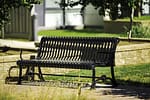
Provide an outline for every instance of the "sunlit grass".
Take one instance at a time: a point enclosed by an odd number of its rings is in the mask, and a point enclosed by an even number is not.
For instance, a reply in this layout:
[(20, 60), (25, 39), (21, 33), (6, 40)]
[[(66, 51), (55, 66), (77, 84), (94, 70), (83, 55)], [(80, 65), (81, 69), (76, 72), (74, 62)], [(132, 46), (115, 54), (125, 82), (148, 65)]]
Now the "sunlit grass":
[[(96, 29), (98, 30), (90, 29), (86, 29), (82, 30), (42, 30), (38, 32), (38, 35), (41, 36), (50, 36), (65, 37), (120, 37), (118, 38), (123, 37), (123, 38), (128, 36), (127, 35), (126, 33), (104, 33), (103, 30), (99, 29), (100, 30)], [(131, 41), (133, 42), (125, 41), (120, 41), (119, 45), (123, 45), (134, 44), (138, 44), (143, 42), (139, 42)]]
[[(18, 50), (10, 50), (12, 49), (8, 50), (7, 52), (0, 52), (0, 56), (4, 56), (13, 55), (19, 55), (20, 53), (20, 51)], [(35, 51), (31, 51), (23, 50), (23, 54), (28, 54), (35, 53)]]
[[(150, 16), (143, 16), (139, 17), (134, 17), (133, 20), (136, 21), (150, 21)], [(117, 20), (121, 21), (130, 21), (129, 17), (125, 17), (127, 18), (119, 19)]]
[(13, 88), (10, 88), (4, 87), (4, 84), (0, 83), (0, 100), (13, 100), (17, 98), (12, 94), (13, 92)]
[(78, 90), (76, 89), (62, 88), (43, 86), (27, 86), (21, 85), (23, 86), (9, 85), (5, 85), (1, 83), (0, 84), (0, 100), (95, 100), (95, 97), (93, 96), (87, 96), (92, 93), (90, 92), (92, 91), (86, 90), (88, 91), (84, 90), (84, 93), (83, 91), (79, 97), (78, 92)]
[(127, 35), (125, 34), (120, 34), (110, 33), (112, 34), (108, 33), (104, 33), (102, 30), (90, 29), (85, 29), (83, 30), (42, 30), (38, 32), (38, 35), (45, 36), (60, 36), (65, 37), (65, 36), (80, 37), (124, 37)]
[[(134, 65), (120, 66), (116, 66), (115, 69), (115, 75), (118, 83), (121, 84), (135, 85), (139, 85), (150, 86), (150, 64), (143, 64), (139, 65)], [(96, 74), (97, 76), (106, 75), (109, 77), (111, 77), (110, 71), (110, 67), (99, 67), (97, 68), (96, 69)], [(64, 75), (77, 75), (78, 77), (79, 73), (81, 75), (88, 76), (86, 75), (90, 76), (92, 75), (91, 71), (87, 70), (82, 70), (78, 71), (71, 71)], [(60, 80), (64, 80), (64, 77), (58, 77), (46, 76), (46, 79)], [(69, 78), (65, 77), (65, 80), (78, 81), (78, 78), (80, 77), (76, 78)], [(81, 81), (86, 82), (91, 82), (91, 79), (87, 79), (83, 78), (85, 79), (81, 79)]]

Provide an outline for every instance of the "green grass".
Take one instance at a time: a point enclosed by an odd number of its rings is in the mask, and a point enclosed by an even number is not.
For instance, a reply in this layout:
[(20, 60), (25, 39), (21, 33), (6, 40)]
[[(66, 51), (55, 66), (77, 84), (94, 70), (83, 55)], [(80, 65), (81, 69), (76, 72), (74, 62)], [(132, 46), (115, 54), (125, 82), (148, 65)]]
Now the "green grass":
[(135, 20), (150, 20), (150, 16), (142, 16), (140, 17), (134, 17)]
[(89, 91), (82, 92), (82, 95), (81, 93), (79, 97), (77, 94), (77, 91), (79, 90), (75, 89), (63, 88), (51, 87), (45, 87), (39, 86), (40, 87), (25, 86), (18, 86), (20, 87), (13, 85), (4, 85), (0, 83), (0, 100), (96, 100), (94, 96), (90, 96), (91, 92)]
[[(9, 50), (6, 52), (0, 52), (0, 56), (4, 56), (13, 55), (19, 55), (20, 53), (20, 51), (18, 50)], [(23, 54), (27, 54), (36, 53), (32, 51), (27, 51), (23, 50)]]
[[(82, 30), (42, 30), (38, 32), (38, 35), (41, 36), (52, 36), (67, 37), (124, 37), (122, 38), (127, 37), (127, 34), (125, 33), (104, 33), (102, 29), (84, 29)], [(131, 41), (133, 42), (125, 41), (121, 41), (120, 40), (119, 45), (124, 45), (135, 44), (139, 44), (143, 42), (135, 42)]]
[(133, 66), (128, 66), (116, 67), (116, 72), (115, 70), (117, 80), (121, 83), (119, 84), (127, 84), (140, 85), (144, 85), (148, 86), (146, 85), (150, 86), (150, 62), (149, 64), (145, 64)]
[[(115, 75), (118, 83), (120, 84), (137, 85), (150, 86), (150, 64), (143, 64), (141, 65), (136, 65), (120, 66), (116, 66), (115, 69)], [(97, 76), (106, 75), (109, 77), (111, 76), (110, 72), (110, 68), (108, 67), (100, 67), (96, 69), (96, 74)], [(81, 70), (79, 73), (79, 71), (71, 71), (66, 74), (67, 76), (68, 74), (75, 75), (79, 75), (80, 72), (80, 76), (81, 75), (91, 75), (91, 71), (87, 70)], [(65, 77), (56, 77), (46, 76), (46, 79), (61, 80), (66, 80), (77, 81), (80, 79), (78, 78), (68, 78), (64, 76)], [(81, 79), (82, 81), (87, 82), (91, 82), (91, 79)]]
[[(134, 17), (133, 20), (136, 21), (145, 21), (150, 20), (150, 16), (142, 16), (140, 17)], [(120, 19), (117, 20), (122, 21), (120, 20), (124, 21), (129, 21), (130, 20), (127, 16), (126, 18)]]
[[(41, 86), (37, 87), (27, 86), (18, 86), (20, 87), (13, 85), (5, 85), (1, 83), (0, 84), (0, 100), (95, 100), (100, 99), (100, 97), (98, 98), (94, 97), (92, 93), (92, 91), (82, 91), (81, 95), (79, 96), (77, 95), (78, 91), (77, 89), (62, 88), (54, 87), (47, 87)], [(116, 66), (115, 69), (116, 78), (118, 83), (121, 84), (131, 85), (144, 86), (150, 86), (150, 63), (148, 64), (135, 65), (125, 66)], [(97, 75), (101, 74), (105, 74), (109, 76), (110, 76), (110, 71), (108, 67), (104, 67), (106, 68), (98, 68), (97, 71)], [(81, 71), (81, 73), (85, 75), (90, 74), (89, 71)], [(72, 71), (68, 74), (75, 74), (74, 71)], [(77, 98), (79, 97), (80, 99)]]
[(65, 36), (80, 37), (124, 37), (127, 35), (125, 34), (120, 34), (110, 33), (112, 34), (108, 33), (104, 33), (103, 30), (97, 29), (84, 29), (82, 30), (43, 30), (38, 32), (38, 35), (43, 36), (60, 36), (65, 37)]

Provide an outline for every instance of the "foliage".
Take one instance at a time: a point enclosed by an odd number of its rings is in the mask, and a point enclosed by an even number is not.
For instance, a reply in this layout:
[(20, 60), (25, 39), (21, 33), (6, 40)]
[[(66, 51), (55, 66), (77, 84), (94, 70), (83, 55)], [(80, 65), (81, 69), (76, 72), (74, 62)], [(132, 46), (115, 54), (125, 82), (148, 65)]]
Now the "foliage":
[(9, 15), (10, 9), (15, 8), (19, 8), (17, 7), (23, 6), (28, 7), (30, 10), (32, 8), (32, 4), (37, 4), (41, 1), (39, 0), (0, 0), (0, 30), (3, 26), (3, 25), (9, 21)]
[[(139, 8), (141, 1), (142, 0), (78, 0), (78, 1), (76, 0), (75, 2), (71, 0), (69, 3), (71, 7), (75, 6), (80, 4), (81, 5), (83, 6), (82, 10), (84, 10), (84, 9), (87, 5), (92, 4), (95, 8), (99, 10), (99, 14), (101, 15), (105, 15), (105, 12), (108, 11), (110, 15), (110, 17), (114, 20), (118, 18), (119, 17), (118, 12), (120, 9), (123, 13), (123, 11), (130, 11), (130, 7), (131, 8)], [(120, 4), (120, 8), (119, 6)], [(128, 12), (130, 13), (132, 12)], [(131, 14), (127, 14), (129, 15)]]
[[(121, 16), (124, 16), (124, 14), (128, 16), (130, 19), (130, 27), (128, 31), (129, 31), (128, 38), (131, 38), (131, 33), (132, 33), (131, 31), (133, 22), (133, 18), (135, 13), (135, 8), (138, 13), (139, 16), (141, 14), (139, 14), (141, 11), (142, 0), (79, 0), (75, 2), (71, 2), (70, 5), (70, 6), (74, 6), (79, 4), (83, 6), (82, 8), (82, 12), (86, 6), (90, 4), (92, 4), (95, 8), (99, 10), (99, 14), (102, 15), (106, 16), (105, 15), (106, 10), (109, 14), (111, 19), (114, 20), (115, 20)], [(121, 11), (121, 15), (119, 14)]]
[(150, 38), (150, 27), (149, 26), (137, 25), (135, 26), (133, 26), (132, 29), (132, 37), (141, 38)]

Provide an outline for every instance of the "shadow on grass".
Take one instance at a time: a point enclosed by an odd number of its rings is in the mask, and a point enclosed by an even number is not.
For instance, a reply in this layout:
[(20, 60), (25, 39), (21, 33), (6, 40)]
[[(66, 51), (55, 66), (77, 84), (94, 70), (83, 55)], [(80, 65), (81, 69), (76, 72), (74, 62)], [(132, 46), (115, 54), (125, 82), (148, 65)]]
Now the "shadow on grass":
[(108, 95), (111, 94), (112, 95), (116, 95), (124, 97), (134, 97), (140, 99), (149, 100), (150, 98), (150, 84), (146, 83), (142, 83), (130, 81), (118, 80), (117, 79), (118, 83), (118, 86), (114, 88), (112, 88), (110, 92), (109, 93), (109, 94), (108, 93), (108, 91), (103, 91), (103, 94)]
[(103, 29), (84, 29), (80, 30), (70, 29), (65, 29), (65, 31), (70, 32), (83, 33), (93, 34), (94, 33), (104, 33)]

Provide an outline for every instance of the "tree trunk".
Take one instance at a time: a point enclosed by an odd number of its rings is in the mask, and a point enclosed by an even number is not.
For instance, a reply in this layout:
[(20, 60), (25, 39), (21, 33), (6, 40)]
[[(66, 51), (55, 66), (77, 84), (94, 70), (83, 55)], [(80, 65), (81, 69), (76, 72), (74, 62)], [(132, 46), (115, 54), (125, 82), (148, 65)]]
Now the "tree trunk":
[(139, 2), (138, 5), (138, 17), (141, 17), (141, 2)]
[(1, 38), (4, 39), (4, 26), (2, 26), (1, 31)]
[(135, 10), (135, 16), (140, 17), (141, 17), (141, 10), (142, 4), (141, 6), (142, 2), (143, 1), (139, 1), (136, 9)]
[(132, 30), (133, 22), (134, 12), (134, 8), (132, 7), (130, 11), (130, 27), (128, 35), (128, 39), (130, 40), (132, 36)]
[(66, 14), (65, 3), (66, 0), (64, 0), (62, 1), (63, 5), (62, 9), (63, 15), (63, 29), (65, 29), (66, 25), (65, 21), (66, 23), (66, 17), (65, 19)]

